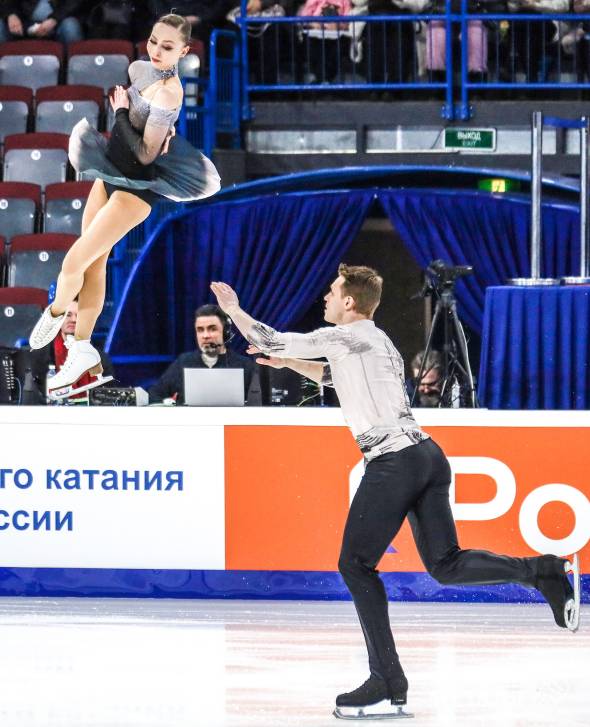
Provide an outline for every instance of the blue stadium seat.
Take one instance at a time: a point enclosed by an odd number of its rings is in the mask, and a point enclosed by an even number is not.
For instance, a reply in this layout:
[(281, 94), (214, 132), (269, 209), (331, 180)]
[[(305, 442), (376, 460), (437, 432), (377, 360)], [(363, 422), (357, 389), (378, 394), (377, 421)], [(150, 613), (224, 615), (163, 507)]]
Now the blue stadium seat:
[(38, 185), (18, 182), (1, 182), (0, 187), (0, 235), (8, 239), (18, 235), (35, 233), (36, 228), (37, 214), (40, 206), (41, 196), (41, 190)]
[(30, 111), (32, 106), (33, 94), (30, 88), (15, 86), (0, 86), (0, 144), (6, 135), (26, 133)]
[(34, 90), (41, 87), (58, 84), (63, 52), (63, 47), (61, 43), (48, 40), (20, 40), (0, 44), (0, 85), (16, 85), (30, 88)]
[(66, 181), (68, 164), (68, 135), (53, 133), (32, 133), (7, 136), (5, 140), (4, 167), (4, 180), (27, 182), (44, 186), (51, 183)]
[(41, 312), (47, 304), (47, 292), (41, 289), (24, 287), (26, 288), (0, 288), (0, 346), (12, 347), (20, 339), (28, 339), (29, 335)]
[(76, 235), (50, 234), (38, 234), (17, 236), (13, 238), (10, 244), (6, 246), (7, 252), (7, 286), (12, 287), (34, 287), (47, 290), (52, 282), (56, 280), (66, 253), (76, 239)]
[(45, 192), (44, 233), (65, 233), (79, 236), (81, 232), (82, 217), (86, 200), (94, 182), (82, 181), (48, 185)]
[(67, 84), (89, 84), (103, 88), (104, 93), (114, 85), (126, 85), (128, 81), (128, 67), (134, 56), (132, 42), (121, 40), (87, 40), (70, 44), (68, 51)]
[(36, 95), (35, 132), (53, 132), (70, 134), (73, 128), (78, 121), (85, 117), (91, 125), (98, 129), (104, 102), (102, 87), (85, 86), (58, 86), (39, 88)]

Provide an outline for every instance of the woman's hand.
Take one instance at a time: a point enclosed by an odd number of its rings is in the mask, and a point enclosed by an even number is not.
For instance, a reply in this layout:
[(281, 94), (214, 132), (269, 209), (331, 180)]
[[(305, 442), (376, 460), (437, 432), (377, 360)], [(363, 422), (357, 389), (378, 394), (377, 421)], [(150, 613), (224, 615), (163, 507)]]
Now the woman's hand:
[(126, 89), (123, 88), (123, 86), (117, 85), (114, 90), (113, 94), (110, 98), (111, 107), (115, 112), (119, 109), (123, 108), (125, 109), (129, 109), (129, 101)]
[(212, 282), (210, 287), (217, 299), (219, 305), (224, 312), (231, 316), (233, 310), (239, 307), (239, 300), (235, 291), (228, 285), (222, 282)]
[(169, 150), (169, 146), (171, 139), (176, 135), (176, 130), (174, 126), (172, 126), (165, 139), (161, 151), (161, 155), (167, 154)]

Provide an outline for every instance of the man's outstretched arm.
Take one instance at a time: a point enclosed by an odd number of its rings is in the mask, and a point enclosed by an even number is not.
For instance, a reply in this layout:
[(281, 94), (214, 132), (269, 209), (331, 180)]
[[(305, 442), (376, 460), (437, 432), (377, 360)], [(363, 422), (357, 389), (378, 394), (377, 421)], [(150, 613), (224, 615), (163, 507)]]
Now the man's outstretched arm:
[[(256, 363), (278, 369), (283, 368), (289, 368), (296, 372), (317, 383), (332, 386), (329, 365), (321, 362), (292, 358), (272, 356), (268, 358), (260, 357), (256, 359)], [(254, 355), (262, 352), (255, 346), (251, 344), (247, 350), (247, 354)]]
[[(210, 287), (217, 297), (218, 304), (231, 319), (244, 337), (262, 353), (283, 358), (304, 359), (314, 359), (324, 357), (337, 357), (350, 351), (350, 334), (341, 327), (319, 329), (308, 334), (294, 333), (281, 333), (261, 322), (254, 319), (240, 307), (238, 296), (229, 285), (219, 282), (213, 282)], [(314, 369), (313, 381), (319, 374), (319, 369)]]

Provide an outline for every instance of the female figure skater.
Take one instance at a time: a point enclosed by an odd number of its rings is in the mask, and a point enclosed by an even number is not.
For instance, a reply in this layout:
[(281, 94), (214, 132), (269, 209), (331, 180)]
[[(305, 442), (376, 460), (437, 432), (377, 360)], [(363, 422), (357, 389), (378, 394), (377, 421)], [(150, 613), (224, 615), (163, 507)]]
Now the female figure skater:
[[(100, 356), (89, 340), (104, 303), (107, 259), (113, 246), (131, 230), (147, 218), (155, 201), (163, 197), (177, 201), (195, 200), (212, 195), (220, 189), (220, 178), (213, 164), (184, 139), (174, 135), (174, 125), (182, 106), (183, 90), (176, 71), (177, 62), (188, 52), (191, 26), (182, 16), (167, 14), (155, 23), (148, 42), (149, 61), (135, 61), (129, 67), (130, 89), (117, 86), (110, 102), (117, 116), (109, 142), (83, 119), (74, 128), (70, 137), (69, 158), (74, 168), (85, 178), (95, 179), (84, 210), (81, 235), (65, 256), (58, 279), (55, 300), (45, 310), (29, 337), (32, 350), (42, 348), (52, 341), (60, 330), (67, 306), (78, 296), (79, 308), (74, 341), (62, 368), (50, 381), (51, 398), (64, 398), (104, 383), (109, 379), (101, 376)], [(75, 390), (74, 385), (87, 371), (97, 379)]]

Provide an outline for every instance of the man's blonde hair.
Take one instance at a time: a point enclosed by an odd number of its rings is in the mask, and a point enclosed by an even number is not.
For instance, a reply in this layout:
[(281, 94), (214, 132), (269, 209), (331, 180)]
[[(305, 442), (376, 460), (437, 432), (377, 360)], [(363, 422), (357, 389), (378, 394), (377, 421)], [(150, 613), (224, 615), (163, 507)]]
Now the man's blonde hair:
[(351, 296), (355, 302), (355, 309), (358, 313), (371, 317), (378, 306), (380, 302), (383, 284), (383, 280), (376, 270), (365, 266), (350, 266), (344, 263), (340, 263), (337, 273), (345, 279), (342, 288), (343, 296)]

